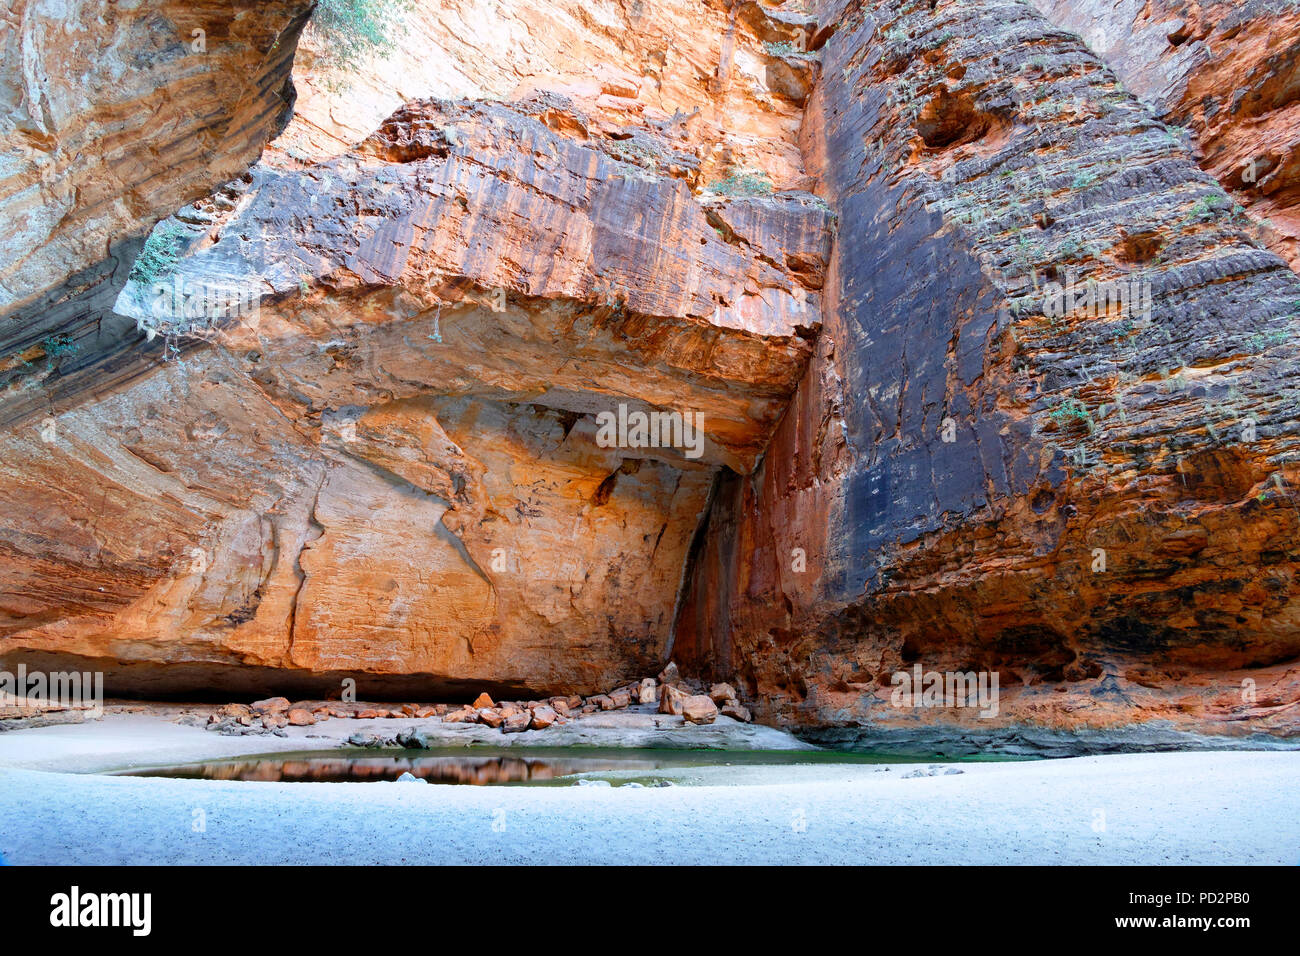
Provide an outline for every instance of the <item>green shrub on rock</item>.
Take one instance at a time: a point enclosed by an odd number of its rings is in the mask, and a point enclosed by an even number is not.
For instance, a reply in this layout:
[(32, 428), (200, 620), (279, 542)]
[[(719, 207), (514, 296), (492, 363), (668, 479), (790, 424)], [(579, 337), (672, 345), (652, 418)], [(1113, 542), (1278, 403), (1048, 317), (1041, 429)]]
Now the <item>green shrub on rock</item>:
[(170, 275), (178, 262), (184, 241), (184, 231), (177, 223), (168, 221), (156, 228), (149, 236), (132, 266), (128, 281), (149, 289), (156, 281)]
[(312, 15), (311, 28), (322, 41), (321, 55), (326, 67), (338, 71), (353, 71), (370, 55), (384, 55), (393, 51), (392, 25), (414, 6), (413, 0), (319, 0)]

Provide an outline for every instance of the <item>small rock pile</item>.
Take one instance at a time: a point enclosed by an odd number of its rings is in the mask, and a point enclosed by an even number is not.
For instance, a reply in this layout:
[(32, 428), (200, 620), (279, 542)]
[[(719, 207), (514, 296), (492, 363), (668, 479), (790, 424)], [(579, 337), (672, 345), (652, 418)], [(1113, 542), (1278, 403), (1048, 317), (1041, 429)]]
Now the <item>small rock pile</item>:
[(690, 723), (705, 724), (712, 723), (719, 713), (743, 722), (749, 722), (753, 719), (750, 711), (740, 703), (738, 694), (729, 683), (714, 683), (706, 693), (702, 693), (702, 685), (695, 681), (681, 679), (675, 664), (671, 662), (660, 676), (662, 687), (659, 709), (660, 713), (681, 715)]
[(902, 779), (910, 779), (926, 777), (931, 777), (939, 775), (956, 775), (964, 773), (962, 769), (954, 767), (945, 768), (939, 765), (932, 765), (924, 769), (919, 768), (902, 775)]
[(479, 723), (506, 733), (519, 733), (531, 729), (539, 730), (566, 723), (583, 704), (581, 696), (559, 696), (542, 700), (495, 703), (487, 693), (481, 693), (473, 703), (447, 712), (441, 716), (444, 723)]
[(423, 718), (444, 716), (453, 708), (447, 704), (426, 705), (406, 704), (394, 705), (366, 704), (332, 701), (305, 701), (294, 703), (283, 697), (273, 697), (246, 705), (236, 703), (223, 705), (208, 717), (206, 729), (230, 735), (277, 733), (284, 737), (283, 729), (288, 726), (309, 726), (332, 717), (348, 719), (371, 719), (408, 717)]
[(307, 706), (291, 704), (286, 697), (274, 697), (247, 705), (235, 703), (223, 705), (209, 717), (206, 729), (229, 735), (261, 735), (272, 733), (281, 736), (287, 736), (284, 729), (288, 726), (307, 726), (317, 722), (317, 718)]
[(682, 678), (675, 663), (670, 663), (656, 678), (647, 677), (586, 698), (575, 695), (536, 701), (494, 703), (486, 692), (471, 704), (445, 714), (442, 718), (444, 722), (481, 723), (507, 733), (540, 730), (594, 713), (620, 710), (636, 705), (656, 705), (659, 713), (680, 716), (692, 724), (712, 724), (720, 713), (743, 722), (753, 721), (750, 711), (740, 703), (738, 694), (729, 683), (714, 683), (706, 693), (701, 682)]
[(445, 723), (478, 723), (508, 734), (547, 729), (592, 714), (629, 708), (635, 705), (657, 705), (658, 713), (681, 716), (692, 724), (713, 724), (719, 713), (739, 721), (752, 722), (752, 715), (730, 683), (714, 683), (706, 692), (701, 682), (682, 678), (675, 663), (671, 663), (655, 678), (647, 677), (589, 697), (578, 695), (556, 696), (538, 700), (495, 702), (488, 693), (482, 693), (470, 704), (457, 707), (446, 704), (419, 705), (415, 704), (383, 705), (328, 701), (290, 702), (286, 697), (274, 697), (247, 704), (225, 704), (209, 717), (206, 729), (228, 735), (275, 734), (283, 737), (287, 726), (309, 726), (329, 717), (359, 719), (439, 717)]

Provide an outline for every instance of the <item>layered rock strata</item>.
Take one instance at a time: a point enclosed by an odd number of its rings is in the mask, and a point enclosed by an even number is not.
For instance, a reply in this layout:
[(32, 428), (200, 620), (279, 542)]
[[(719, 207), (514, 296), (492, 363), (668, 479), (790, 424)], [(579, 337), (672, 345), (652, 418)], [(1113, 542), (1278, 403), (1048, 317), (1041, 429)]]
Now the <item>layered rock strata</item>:
[(0, 94), (0, 275), (0, 423), (43, 412), (89, 389), (104, 389), (149, 365), (154, 356), (136, 345), (128, 325), (112, 316), (112, 306), (153, 223), (243, 172), (292, 113), (293, 91), (290, 76), (297, 38), (312, 4), (306, 0), (262, 2), (117, 3), (16, 0), (2, 11)]
[(1202, 3), (1179, 0), (1105, 0), (1034, 0), (1036, 7), (1057, 24), (1078, 33), (1136, 95), (1149, 102), (1159, 117), (1188, 131), (1199, 163), (1222, 183), (1260, 225), (1262, 240), (1296, 269), (1300, 264), (1300, 48), (1295, 41), (1300, 29), (1300, 7), (1288, 0), (1251, 0), (1229, 3)]
[(721, 179), (734, 167), (763, 170), (779, 189), (804, 186), (803, 163), (797, 140), (803, 104), (816, 79), (817, 61), (804, 53), (817, 25), (809, 13), (762, 3), (721, 0), (514, 0), (506, 5), (489, 0), (445, 0), (437, 4), (415, 4), (390, 31), (392, 49), (343, 71), (331, 65), (328, 42), (313, 29), (307, 30), (292, 72), (297, 95), (294, 116), (267, 158), (277, 163), (312, 162), (340, 155), (362, 140), (408, 100), (426, 98), (518, 101), (538, 91), (572, 95), (588, 103), (588, 122), (625, 124), (629, 115), (660, 121), (670, 117), (687, 140), (706, 179)]
[[(687, 550), (708, 503), (718, 467), (748, 472), (766, 444), (810, 355), (832, 222), (825, 205), (803, 192), (744, 197), (693, 189), (698, 162), (671, 127), (632, 121), (616, 137), (592, 137), (581, 104), (552, 94), (514, 105), (424, 102), (407, 105), (349, 155), (299, 171), (258, 167), (225, 204), (182, 214), (179, 261), (151, 284), (132, 283), (117, 306), (158, 342), (190, 343), (155, 372), (98, 401), (8, 437), (1, 494), (12, 518), (6, 530), (4, 651), (29, 655), (75, 655), (108, 669), (109, 684), (128, 691), (313, 686), (325, 690), (349, 673), (365, 681), (366, 693), (451, 692), (468, 685), (558, 693), (586, 691), (659, 666), (666, 659)], [(675, 416), (685, 431), (602, 439), (600, 414)], [(208, 310), (211, 290), (240, 290), (242, 308)]]
[[(1300, 725), (1300, 615), (1296, 600), (1300, 283), (1281, 257), (1290, 256), (1292, 58), (1260, 39), (1293, 33), (1288, 10), (1170, 5), (1027, 4), (834, 0), (817, 12), (750, 2), (451, 3), (413, 8), (388, 55), (343, 78), (322, 68), (311, 31), (292, 70), (302, 99), (264, 159), (157, 230), (123, 293), (124, 271), (155, 208), (123, 231), (121, 263), (64, 255), (74, 294), (35, 282), (43, 325), (11, 321), (0, 408), (0, 663), (103, 669), (115, 693), (327, 695), (352, 678), (367, 698), (548, 697), (615, 687), (676, 657), (693, 677), (732, 681), (761, 718), (843, 746), (1071, 751), (1225, 739), (1286, 747)], [(983, 678), (979, 702), (897, 698), (899, 676)], [(275, 55), (257, 68), (249, 136), (267, 135), (266, 95), (288, 67)], [(185, 199), (199, 179), (183, 161), (160, 179)], [(629, 438), (628, 421), (655, 414), (668, 439)], [(706, 713), (718, 701), (686, 693), (664, 705)], [(91, 224), (73, 203), (68, 236), (96, 236)], [(1223, 188), (1275, 223), (1264, 234)]]
[[(1295, 732), (1300, 646), (1297, 558), (1300, 398), (1293, 341), (1300, 326), (1300, 283), (1282, 260), (1257, 245), (1216, 182), (1198, 168), (1182, 139), (1154, 117), (1081, 42), (1017, 2), (842, 4), (826, 19), (838, 27), (821, 50), (824, 68), (803, 128), (813, 166), (840, 219), (822, 331), (811, 366), (759, 469), (723, 481), (692, 565), (693, 588), (678, 629), (678, 659), (708, 674), (735, 677), (759, 700), (764, 719), (832, 729), (827, 739), (878, 742), (881, 730), (937, 739), (961, 725), (977, 736), (1013, 736), (1016, 727), (1103, 728), (1161, 718), (1219, 733)], [(1001, 708), (981, 720), (973, 708), (892, 706), (895, 674), (1000, 673)]]

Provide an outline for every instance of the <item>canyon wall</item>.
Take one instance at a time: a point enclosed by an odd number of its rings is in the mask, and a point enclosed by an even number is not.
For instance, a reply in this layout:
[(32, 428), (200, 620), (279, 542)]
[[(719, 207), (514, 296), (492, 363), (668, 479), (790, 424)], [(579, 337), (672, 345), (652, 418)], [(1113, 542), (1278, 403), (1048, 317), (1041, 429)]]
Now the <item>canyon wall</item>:
[[(1300, 323), (1300, 282), (1276, 255), (1260, 248), (1215, 181), (1197, 167), (1184, 141), (1154, 117), (1080, 41), (1017, 2), (846, 4), (822, 15), (837, 28), (821, 50), (823, 70), (803, 127), (811, 168), (840, 218), (822, 330), (810, 368), (759, 469), (723, 481), (692, 567), (693, 588), (678, 629), (678, 659), (750, 689), (767, 720), (823, 729), (818, 738), (841, 743), (951, 739), (956, 724), (977, 740), (1023, 740), (1027, 728), (1104, 730), (1158, 718), (1213, 734), (1295, 728), (1300, 601), (1296, 586), (1300, 425), (1294, 340)], [(1002, 702), (996, 718), (980, 719), (970, 709), (891, 707), (894, 674), (922, 672), (999, 672)]]
[(1198, 162), (1219, 180), (1255, 219), (1263, 242), (1296, 268), (1300, 263), (1300, 49), (1295, 42), (1300, 30), (1300, 6), (1289, 0), (1247, 0), (1230, 3), (1202, 3), (1179, 0), (1034, 0), (1036, 7), (1055, 23), (1080, 35), (1136, 96), (1150, 104), (1156, 116), (1188, 131)]
[(628, 114), (674, 119), (688, 138), (705, 180), (723, 178), (732, 167), (763, 169), (778, 189), (803, 187), (803, 165), (797, 142), (802, 103), (813, 83), (816, 61), (797, 54), (811, 35), (815, 21), (806, 13), (772, 4), (711, 0), (510, 0), (448, 0), (435, 4), (415, 4), (390, 31), (393, 49), (342, 71), (331, 64), (327, 46), (313, 29), (306, 33), (292, 72), (297, 95), (293, 118), (268, 155), (268, 162), (315, 161), (338, 155), (363, 139), (405, 102), (421, 98), (517, 100), (540, 91), (574, 95), (589, 103), (590, 119), (621, 125)]
[[(340, 73), (312, 27), (292, 54), (303, 9), (274, 3), (236, 17), (248, 45), (221, 68), (256, 77), (246, 107), (186, 118), (224, 143), (211, 167), (126, 160), (108, 183), (148, 182), (120, 202), (85, 189), (14, 276), (0, 409), (0, 663), (104, 669), (111, 691), (141, 694), (329, 693), (350, 676), (372, 697), (591, 692), (678, 661), (687, 673), (736, 681), (762, 719), (841, 746), (1070, 748), (1165, 745), (1196, 733), (1283, 744), (1300, 729), (1300, 605), (1296, 588), (1300, 422), (1290, 111), (1294, 44), (1291, 13), (1170, 5), (834, 0), (819, 8), (721, 0), (457, 1), (411, 8), (386, 53)], [(914, 669), (999, 675), (999, 711), (893, 706), (894, 678)], [(126, 85), (122, 100), (87, 94), (86, 151), (117, 139), (158, 162), (168, 102), (141, 110)], [(654, 444), (602, 432), (602, 421), (680, 414), (700, 428)], [(176, 57), (146, 84), (164, 91), (209, 81), (214, 62)], [(141, 234), (163, 211), (175, 211), (137, 258)], [(11, 197), (3, 221), (32, 222)]]
[(274, 0), (270, 2), (106, 3), (101, 0), (9, 0), (0, 9), (0, 140), (0, 338), (0, 422), (8, 423), (75, 402), (84, 389), (101, 390), (149, 366), (154, 356), (111, 311), (143, 240), (155, 222), (246, 170), (292, 112), (293, 89), (290, 78), (297, 38), (311, 6), (309, 0)]
[[(768, 45), (806, 33), (805, 21), (715, 4), (682, 4), (644, 35), (629, 33), (634, 13), (592, 33), (617, 62), (560, 61), (542, 89), (531, 79), (503, 101), (500, 77), (477, 100), (412, 100), (343, 152), (344, 127), (312, 161), (296, 144), (313, 125), (299, 113), (261, 163), (208, 198), (186, 207), (156, 233), (157, 267), (128, 284), (115, 307), (141, 340), (163, 350), (157, 368), (63, 413), (25, 422), (5, 437), (0, 490), (7, 512), (0, 653), (105, 670), (111, 688), (136, 693), (337, 689), (340, 676), (358, 676), (367, 695), (593, 691), (659, 669), (668, 658), (687, 554), (721, 469), (751, 471), (803, 373), (816, 331), (833, 220), (823, 201), (804, 191), (797, 131), (814, 64), (805, 55), (772, 53)], [(600, 438), (600, 415), (684, 415), (686, 440), (611, 445)], [(360, 123), (381, 80), (363, 73), (335, 94)], [(669, 29), (689, 39), (655, 53)], [(694, 15), (708, 18), (709, 30), (685, 28)]]

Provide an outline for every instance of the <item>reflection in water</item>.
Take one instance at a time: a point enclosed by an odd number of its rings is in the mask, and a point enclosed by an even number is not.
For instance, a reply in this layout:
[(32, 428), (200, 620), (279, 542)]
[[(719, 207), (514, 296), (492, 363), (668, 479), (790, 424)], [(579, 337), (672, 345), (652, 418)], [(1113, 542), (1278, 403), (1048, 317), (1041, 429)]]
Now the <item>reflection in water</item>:
[(329, 756), (270, 757), (196, 764), (134, 772), (129, 775), (242, 781), (291, 782), (363, 782), (394, 781), (406, 771), (431, 783), (477, 785), (548, 782), (569, 774), (614, 770), (655, 770), (661, 761), (642, 759), (492, 756)]
[[(360, 751), (356, 749), (255, 755), (243, 758), (131, 771), (127, 775), (235, 781), (300, 782), (371, 782), (396, 781), (404, 772), (437, 784), (492, 785), (569, 785), (577, 782), (566, 775), (615, 771), (656, 771), (697, 767), (815, 764), (861, 764), (933, 762), (944, 758), (904, 757), (828, 751), (692, 751), (637, 748), (530, 748), (522, 756), (518, 750), (477, 746), (468, 750), (462, 748), (419, 751)], [(643, 786), (662, 781), (646, 775)]]

